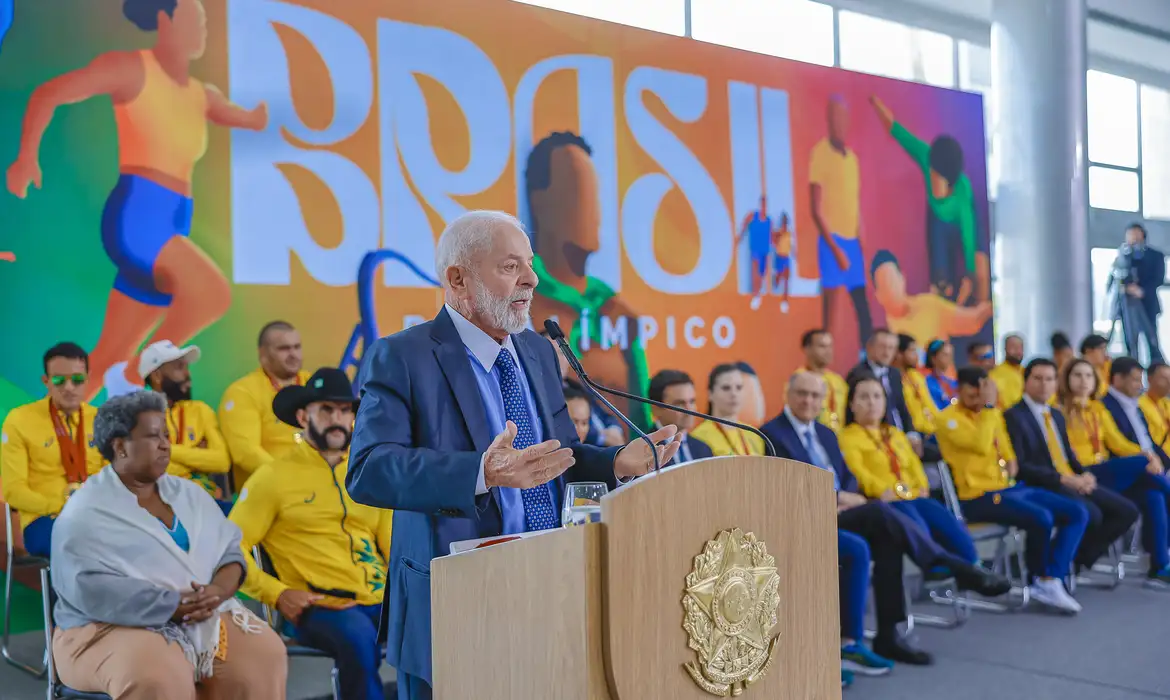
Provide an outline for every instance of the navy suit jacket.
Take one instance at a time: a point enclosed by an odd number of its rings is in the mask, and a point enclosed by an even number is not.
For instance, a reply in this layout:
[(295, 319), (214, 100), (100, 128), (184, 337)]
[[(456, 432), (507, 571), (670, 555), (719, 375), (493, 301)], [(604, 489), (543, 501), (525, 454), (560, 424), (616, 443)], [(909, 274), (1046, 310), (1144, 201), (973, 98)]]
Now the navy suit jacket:
[[(710, 447), (703, 441), (688, 434), (686, 438), (686, 443), (691, 455), (693, 461), (713, 457), (713, 453)], [(670, 465), (681, 464), (682, 454), (680, 450), (672, 460)]]
[[(430, 561), (448, 554), (451, 542), (501, 535), (502, 516), (496, 488), (481, 496), (475, 494), (481, 459), (493, 439), (468, 352), (445, 308), (433, 320), (376, 341), (363, 365), (361, 399), (354, 429), (346, 487), (352, 498), (361, 504), (395, 510), (381, 633), (387, 644), (387, 661), (397, 669), (431, 683)], [(576, 462), (559, 480), (562, 484), (574, 481), (600, 481), (616, 487), (612, 463), (619, 448), (600, 448), (580, 443), (563, 399), (560, 370), (552, 345), (528, 329), (512, 337), (533, 394), (545, 439), (555, 439), (572, 448)]]
[[(813, 465), (813, 458), (809, 454), (794, 426), (785, 413), (781, 412), (778, 416), (762, 426), (761, 430), (774, 444), (778, 457), (786, 458)], [(837, 475), (841, 491), (858, 492), (858, 483), (846, 464), (836, 436), (831, 429), (816, 421), (814, 425), (818, 439)]]
[[(1101, 400), (1102, 404), (1107, 408), (1123, 436), (1135, 444), (1140, 444), (1136, 428), (1129, 419), (1119, 401), (1113, 396), (1107, 393)], [(1164, 465), (1170, 460), (1162, 446), (1154, 445), (1155, 452)], [(1139, 407), (1138, 417), (1145, 429), (1147, 435), (1149, 435), (1149, 424)]]
[[(1027, 404), (1022, 400), (1003, 414), (1013, 448), (1017, 456), (1019, 480), (1027, 484), (1050, 489), (1061, 489), (1060, 474), (1053, 463), (1044, 431)], [(1083, 473), (1084, 469), (1077, 459), (1068, 437), (1066, 422), (1060, 410), (1053, 408), (1051, 412), (1055, 427), (1063, 443), (1070, 468), (1077, 474)]]
[(1141, 301), (1152, 323), (1156, 321), (1157, 317), (1161, 312), (1161, 306), (1158, 294), (1159, 288), (1165, 285), (1166, 267), (1165, 256), (1161, 251), (1154, 248), (1147, 247), (1140, 259), (1133, 259), (1132, 264), (1143, 293)]
[[(887, 376), (890, 387), (888, 401), (887, 414), (897, 413), (901, 421), (903, 430), (907, 433), (914, 432), (913, 418), (905, 401), (901, 371), (893, 367), (887, 367)], [(867, 361), (864, 361), (851, 369), (846, 378), (847, 382), (851, 384), (861, 375), (875, 376), (874, 371)], [(889, 421), (893, 423), (892, 416), (888, 416)]]

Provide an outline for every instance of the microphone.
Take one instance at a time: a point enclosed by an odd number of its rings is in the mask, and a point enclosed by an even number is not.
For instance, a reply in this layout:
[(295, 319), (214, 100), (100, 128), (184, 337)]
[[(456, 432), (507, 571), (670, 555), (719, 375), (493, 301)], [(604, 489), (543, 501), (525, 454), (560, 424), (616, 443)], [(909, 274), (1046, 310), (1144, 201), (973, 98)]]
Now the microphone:
[[(579, 377), (584, 385), (591, 389), (593, 394), (604, 392), (611, 395), (708, 420), (723, 425), (748, 431), (758, 436), (764, 441), (767, 456), (776, 457), (776, 451), (772, 442), (763, 432), (752, 426), (680, 407), (604, 386), (596, 383), (590, 378), (565, 340), (564, 333), (557, 322), (550, 319), (545, 321), (544, 326), (549, 335), (557, 344), (570, 366)], [(641, 434), (624, 415), (619, 412), (616, 414), (625, 422)], [(602, 398), (603, 403), (612, 410), (616, 411), (609, 402)]]

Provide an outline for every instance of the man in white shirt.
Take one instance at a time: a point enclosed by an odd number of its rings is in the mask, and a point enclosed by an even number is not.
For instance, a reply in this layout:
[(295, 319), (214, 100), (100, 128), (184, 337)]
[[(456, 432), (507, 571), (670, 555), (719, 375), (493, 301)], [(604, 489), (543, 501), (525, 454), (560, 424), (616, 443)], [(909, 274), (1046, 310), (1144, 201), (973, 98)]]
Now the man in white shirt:
[[(694, 427), (697, 419), (693, 416), (681, 412), (652, 406), (651, 411), (657, 427), (673, 425), (678, 429), (679, 448), (669, 466), (711, 457), (713, 452), (706, 443), (689, 435), (689, 431)], [(696, 410), (696, 390), (692, 379), (685, 371), (666, 369), (658, 372), (650, 381), (647, 394), (649, 399), (693, 411)]]

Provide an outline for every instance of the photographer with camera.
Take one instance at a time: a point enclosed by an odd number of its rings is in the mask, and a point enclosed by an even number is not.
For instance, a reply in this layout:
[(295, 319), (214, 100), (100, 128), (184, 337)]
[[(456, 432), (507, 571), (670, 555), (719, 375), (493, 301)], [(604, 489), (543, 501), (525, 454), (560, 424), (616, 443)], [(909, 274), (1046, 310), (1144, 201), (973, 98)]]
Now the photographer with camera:
[(1119, 248), (1107, 289), (1107, 293), (1115, 288), (1117, 293), (1114, 301), (1113, 320), (1121, 320), (1127, 355), (1137, 358), (1139, 338), (1144, 335), (1151, 363), (1164, 360), (1159, 346), (1157, 320), (1162, 310), (1157, 292), (1165, 283), (1166, 266), (1164, 254), (1159, 250), (1147, 246), (1147, 231), (1141, 223), (1133, 223), (1126, 230), (1126, 242)]

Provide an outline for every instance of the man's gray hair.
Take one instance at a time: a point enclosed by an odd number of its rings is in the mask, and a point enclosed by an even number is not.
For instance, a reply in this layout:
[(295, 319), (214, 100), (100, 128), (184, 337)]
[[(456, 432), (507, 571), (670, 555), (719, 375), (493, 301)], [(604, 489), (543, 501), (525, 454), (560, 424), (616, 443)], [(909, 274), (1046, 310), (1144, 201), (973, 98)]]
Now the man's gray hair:
[(167, 409), (167, 401), (163, 394), (151, 391), (142, 390), (109, 399), (98, 408), (94, 421), (93, 434), (94, 443), (102, 457), (111, 462), (114, 460), (113, 439), (128, 437), (138, 422), (140, 415), (147, 412), (165, 413)]
[(437, 278), (442, 286), (447, 287), (446, 270), (452, 266), (470, 267), (474, 256), (490, 244), (493, 232), (502, 225), (513, 226), (523, 231), (524, 227), (517, 218), (505, 212), (486, 210), (475, 210), (464, 213), (450, 222), (440, 236), (436, 247), (435, 268)]

